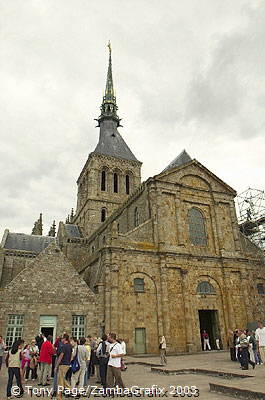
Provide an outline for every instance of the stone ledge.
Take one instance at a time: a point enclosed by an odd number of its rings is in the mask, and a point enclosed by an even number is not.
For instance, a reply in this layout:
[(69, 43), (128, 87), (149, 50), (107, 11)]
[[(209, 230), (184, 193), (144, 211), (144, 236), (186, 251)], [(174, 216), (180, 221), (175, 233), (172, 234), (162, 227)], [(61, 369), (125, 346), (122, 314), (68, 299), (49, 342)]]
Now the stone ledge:
[(245, 389), (242, 389), (214, 383), (209, 383), (210, 391), (211, 392), (219, 393), (222, 394), (236, 398), (240, 399), (253, 400), (265, 399), (265, 393), (253, 391)]
[(197, 374), (211, 376), (226, 379), (236, 379), (240, 378), (242, 379), (255, 377), (252, 375), (250, 375), (234, 373), (224, 371), (212, 370), (203, 369), (197, 368), (175, 369), (169, 369), (158, 367), (153, 366), (152, 368), (151, 366), (151, 372), (164, 374), (169, 375), (193, 374)]

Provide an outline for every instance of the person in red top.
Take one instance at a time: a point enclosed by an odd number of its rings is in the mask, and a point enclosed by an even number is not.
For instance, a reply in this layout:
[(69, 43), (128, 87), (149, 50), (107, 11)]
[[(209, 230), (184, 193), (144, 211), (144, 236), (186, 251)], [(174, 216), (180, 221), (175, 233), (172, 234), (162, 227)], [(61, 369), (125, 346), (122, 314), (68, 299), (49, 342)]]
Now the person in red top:
[(40, 364), (40, 373), (39, 384), (37, 385), (43, 386), (47, 386), (47, 377), (50, 370), (50, 368), (52, 361), (52, 356), (55, 352), (54, 346), (52, 344), (52, 336), (48, 336), (46, 341), (42, 344), (40, 354), (39, 360)]

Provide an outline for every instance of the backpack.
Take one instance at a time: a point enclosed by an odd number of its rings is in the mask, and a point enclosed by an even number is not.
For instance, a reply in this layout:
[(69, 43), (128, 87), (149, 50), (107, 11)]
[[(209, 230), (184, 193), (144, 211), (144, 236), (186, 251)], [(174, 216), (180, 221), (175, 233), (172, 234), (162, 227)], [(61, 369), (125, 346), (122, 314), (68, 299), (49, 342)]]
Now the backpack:
[(108, 358), (109, 356), (107, 352), (107, 346), (105, 341), (102, 341), (101, 344), (101, 348), (99, 357)]
[(78, 345), (77, 347), (76, 353), (73, 359), (70, 364), (70, 367), (73, 373), (77, 372), (78, 370), (79, 372), (80, 366), (78, 359)]

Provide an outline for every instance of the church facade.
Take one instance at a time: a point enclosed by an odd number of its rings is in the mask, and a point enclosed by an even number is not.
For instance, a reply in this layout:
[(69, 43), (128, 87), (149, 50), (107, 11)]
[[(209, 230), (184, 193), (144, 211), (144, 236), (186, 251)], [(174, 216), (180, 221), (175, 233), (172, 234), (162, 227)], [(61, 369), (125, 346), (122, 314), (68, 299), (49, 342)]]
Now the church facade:
[[(113, 87), (111, 52), (110, 48), (106, 88), (98, 121), (100, 133), (96, 149), (91, 153), (77, 181), (78, 190), (76, 211), (68, 217), (66, 223), (60, 222), (56, 238), (54, 224), (47, 236), (42, 236), (41, 218), (35, 224), (32, 235), (5, 232), (0, 252), (0, 334), (7, 337), (8, 344), (16, 337), (22, 335), (28, 340), (41, 330), (55, 336), (67, 330), (74, 336), (97, 335), (107, 332), (114, 331), (127, 342), (128, 353), (158, 353), (158, 336), (166, 336), (169, 353), (201, 351), (201, 330), (207, 329), (213, 347), (217, 338), (221, 339), (222, 346), (226, 349), (228, 329), (243, 328), (257, 319), (264, 319), (265, 293), (264, 254), (240, 232), (235, 211), (234, 199), (236, 192), (199, 162), (191, 158), (185, 150), (159, 174), (141, 183), (141, 163), (131, 151), (118, 131), (120, 120)], [(30, 291), (25, 284), (30, 281)]]

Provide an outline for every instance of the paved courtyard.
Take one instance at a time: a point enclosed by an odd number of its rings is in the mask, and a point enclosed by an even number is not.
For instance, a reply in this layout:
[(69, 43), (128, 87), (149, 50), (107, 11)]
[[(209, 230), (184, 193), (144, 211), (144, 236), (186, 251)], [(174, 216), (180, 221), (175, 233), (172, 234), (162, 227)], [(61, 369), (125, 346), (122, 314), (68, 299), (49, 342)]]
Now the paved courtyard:
[[(228, 396), (220, 393), (209, 392), (209, 383), (216, 383), (223, 386), (259, 392), (259, 396), (244, 397), (242, 398), (265, 399), (265, 365), (256, 366), (255, 370), (241, 371), (238, 363), (229, 361), (229, 354), (226, 352), (207, 352), (201, 354), (177, 356), (169, 356), (167, 366), (163, 367), (164, 373), (159, 366), (159, 357), (127, 357), (128, 369), (123, 373), (123, 377), (126, 387), (131, 388), (137, 386), (144, 388), (151, 388), (153, 384), (158, 386), (157, 396), (161, 389), (167, 395), (162, 397), (172, 398), (176, 397), (183, 398), (196, 398), (196, 396), (203, 400), (215, 400), (228, 399)], [(4, 366), (0, 374), (0, 400), (4, 400), (6, 396), (7, 370)], [(189, 395), (180, 394), (180, 386), (186, 387), (185, 391), (188, 392), (188, 387), (190, 387)], [(35, 395), (24, 394), (23, 399), (41, 398)], [(35, 382), (28, 381), (26, 384), (38, 388)], [(93, 376), (89, 383), (92, 385), (97, 385)], [(190, 388), (193, 386), (197, 387), (199, 396), (195, 392), (195, 388)], [(216, 375), (216, 371), (224, 375), (223, 377)], [(197, 369), (197, 373), (188, 370)], [(249, 376), (244, 378), (236, 375)], [(231, 377), (234, 373), (236, 377)], [(206, 374), (212, 374), (213, 376)], [(139, 395), (134, 397), (140, 397)]]

